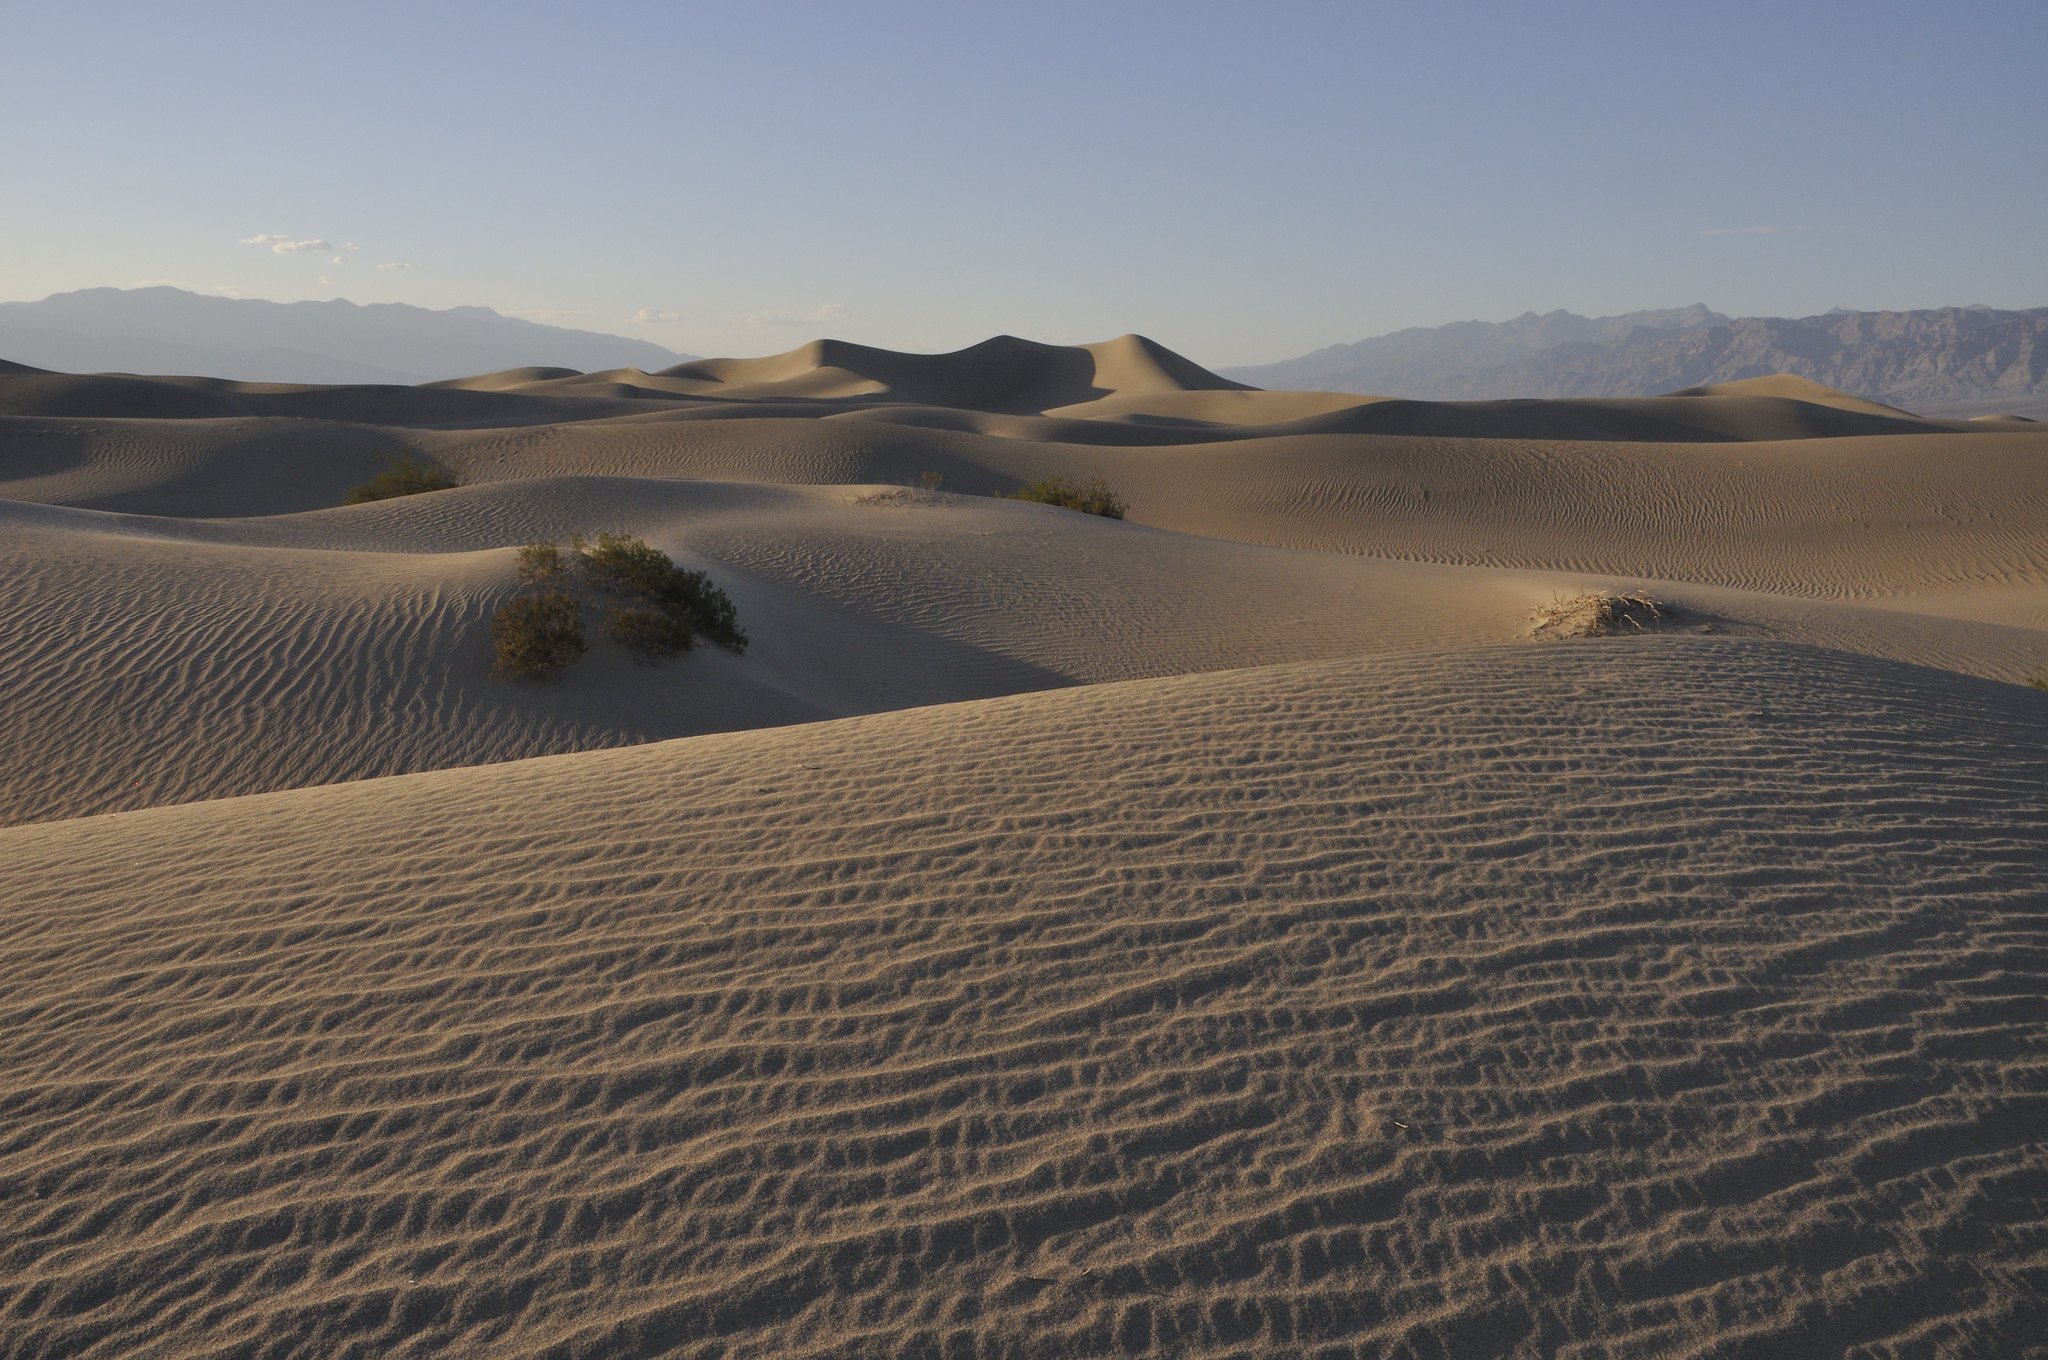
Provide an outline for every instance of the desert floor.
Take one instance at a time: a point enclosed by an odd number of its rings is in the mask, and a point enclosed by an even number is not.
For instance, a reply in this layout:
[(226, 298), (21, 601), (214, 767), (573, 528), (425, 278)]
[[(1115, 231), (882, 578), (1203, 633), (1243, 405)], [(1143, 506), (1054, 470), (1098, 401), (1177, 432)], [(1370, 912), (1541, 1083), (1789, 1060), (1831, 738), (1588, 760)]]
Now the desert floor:
[[(1237, 389), (1154, 343), (1061, 348), (1005, 339), (939, 357), (820, 342), (783, 356), (604, 374), (529, 369), (419, 388), (324, 388), (0, 369), (0, 1348), (6, 1357), (799, 1356), (2020, 1356), (2048, 1350), (2048, 695), (2020, 682), (2048, 674), (2048, 425), (1921, 417), (1778, 377), (1657, 399), (1446, 404)], [(557, 681), (496, 677), (488, 619), (515, 592), (518, 545), (604, 531), (638, 534), (730, 592), (753, 646), (640, 665), (606, 642)], [(1653, 597), (1662, 616), (1597, 637), (1537, 622), (1558, 601), (1603, 592)], [(458, 489), (346, 507), (345, 493), (408, 451), (458, 475)], [(1130, 502), (1125, 522), (1001, 497), (1044, 476), (1105, 480)]]

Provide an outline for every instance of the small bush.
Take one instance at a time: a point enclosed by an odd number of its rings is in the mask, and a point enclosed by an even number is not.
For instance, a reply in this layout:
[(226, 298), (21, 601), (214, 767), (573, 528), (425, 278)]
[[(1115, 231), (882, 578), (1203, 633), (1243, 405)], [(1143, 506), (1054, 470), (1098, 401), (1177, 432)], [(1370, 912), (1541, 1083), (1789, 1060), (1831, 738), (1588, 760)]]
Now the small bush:
[(2035, 675), (2026, 681), (2027, 685), (2038, 690), (2048, 691), (2048, 675)]
[(522, 584), (529, 585), (557, 582), (564, 578), (569, 565), (555, 543), (530, 543), (518, 549), (517, 562), (518, 578)]
[(1626, 628), (1641, 632), (1667, 621), (1671, 611), (1669, 606), (1640, 591), (1625, 593), (1599, 591), (1568, 597), (1559, 594), (1547, 605), (1537, 608), (1532, 615), (1532, 635), (1571, 638), (1611, 636)]
[(438, 468), (418, 458), (408, 449), (396, 457), (387, 470), (369, 481), (351, 488), (346, 495), (345, 504), (353, 505), (454, 488), (458, 483)]
[(554, 543), (531, 543), (518, 549), (517, 569), (522, 591), (494, 615), (491, 626), (501, 672), (512, 677), (554, 676), (585, 651), (583, 612), (586, 604), (604, 603), (603, 633), (642, 660), (650, 661), (688, 651), (699, 637), (739, 654), (745, 651), (749, 640), (738, 625), (735, 604), (702, 573), (678, 567), (667, 555), (636, 538), (606, 532), (593, 543), (575, 538), (567, 555)]
[(926, 470), (920, 475), (920, 487), (927, 492), (938, 492), (944, 480), (943, 474), (935, 471)]
[(693, 644), (693, 632), (688, 620), (656, 607), (635, 605), (611, 608), (606, 617), (606, 634), (645, 661), (678, 654), (690, 649)]
[(1013, 499), (1053, 505), (1122, 521), (1127, 512), (1129, 503), (1098, 475), (1085, 487), (1058, 476), (1049, 477), (1021, 488), (1012, 495)]
[(519, 679), (555, 677), (587, 650), (580, 606), (575, 597), (565, 590), (515, 597), (498, 610), (490, 624), (499, 672)]
[(608, 634), (647, 660), (687, 650), (697, 634), (735, 653), (744, 653), (749, 641), (737, 624), (734, 603), (702, 573), (679, 567), (665, 554), (636, 538), (603, 533), (594, 545), (575, 544), (587, 580), (597, 590), (612, 597), (616, 603), (608, 618)]
[(597, 589), (616, 596), (650, 598), (664, 590), (676, 568), (671, 558), (638, 538), (604, 532), (593, 546), (577, 539), (573, 544), (587, 580)]

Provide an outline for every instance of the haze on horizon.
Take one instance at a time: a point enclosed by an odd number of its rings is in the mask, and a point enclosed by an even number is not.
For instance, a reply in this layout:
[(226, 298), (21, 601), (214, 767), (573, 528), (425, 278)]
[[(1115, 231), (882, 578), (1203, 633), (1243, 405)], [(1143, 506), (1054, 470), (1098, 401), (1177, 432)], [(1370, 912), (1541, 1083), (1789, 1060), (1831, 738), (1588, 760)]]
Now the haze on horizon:
[(1728, 314), (1806, 315), (1831, 308), (2048, 303), (2037, 61), (2048, 26), (2039, 4), (1989, 3), (1962, 10), (1894, 3), (1724, 4), (1646, 19), (1635, 5), (1119, 5), (672, 7), (626, 2), (595, 19), (554, 7), (357, 6), (344, 13), (218, 5), (21, 9), (9, 16), (10, 76), (0, 106), (22, 135), (0, 168), (0, 298), (157, 282), (230, 295), (466, 305), (646, 339), (691, 354), (764, 354), (828, 333), (901, 349), (950, 350), (1001, 331), (1069, 344), (1138, 330), (1212, 365), (1261, 363), (1399, 328), (1557, 308), (1599, 315), (1702, 301)]

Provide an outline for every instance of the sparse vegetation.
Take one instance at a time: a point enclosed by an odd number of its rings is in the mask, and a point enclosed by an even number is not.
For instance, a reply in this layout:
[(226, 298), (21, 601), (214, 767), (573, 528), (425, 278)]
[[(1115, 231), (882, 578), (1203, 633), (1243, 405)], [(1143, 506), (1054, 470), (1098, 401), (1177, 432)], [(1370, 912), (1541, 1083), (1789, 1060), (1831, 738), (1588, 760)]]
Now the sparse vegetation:
[(740, 654), (749, 644), (730, 598), (702, 573), (679, 567), (668, 556), (637, 538), (606, 532), (593, 543), (574, 538), (566, 555), (555, 543), (531, 543), (518, 550), (517, 569), (523, 592), (498, 611), (491, 624), (501, 673), (517, 678), (543, 678), (556, 675), (585, 651), (584, 610), (602, 604), (604, 634), (645, 662), (688, 651), (699, 637)]
[(927, 470), (920, 475), (920, 487), (927, 492), (938, 492), (944, 480), (943, 474), (935, 471)]
[(579, 601), (566, 590), (517, 596), (499, 609), (490, 622), (498, 670), (511, 679), (550, 679), (583, 655), (587, 648)]
[(517, 562), (518, 578), (522, 584), (531, 585), (560, 581), (567, 575), (568, 563), (555, 543), (534, 543), (522, 546), (518, 551)]
[(394, 458), (387, 470), (368, 481), (351, 488), (346, 495), (345, 504), (354, 505), (455, 488), (459, 484), (443, 470), (421, 459), (409, 448)]
[(1531, 634), (1541, 637), (1577, 638), (1607, 636), (1627, 630), (1642, 632), (1668, 619), (1669, 607), (1642, 592), (1617, 592), (1599, 591), (1567, 597), (1560, 595), (1534, 611)]
[(1052, 476), (1027, 485), (1012, 494), (1013, 499), (1053, 505), (1122, 521), (1128, 511), (1128, 502), (1108, 485), (1102, 476), (1098, 475), (1084, 486), (1059, 476)]
[(2026, 681), (2027, 685), (2038, 690), (2048, 691), (2048, 673), (2031, 677)]

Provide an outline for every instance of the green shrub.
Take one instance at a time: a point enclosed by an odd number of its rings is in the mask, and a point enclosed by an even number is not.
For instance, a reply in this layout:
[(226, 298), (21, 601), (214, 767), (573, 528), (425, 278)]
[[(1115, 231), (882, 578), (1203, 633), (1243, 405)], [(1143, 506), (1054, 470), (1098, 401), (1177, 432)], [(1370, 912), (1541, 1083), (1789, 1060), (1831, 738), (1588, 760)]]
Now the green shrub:
[(458, 483), (441, 470), (417, 458), (409, 449), (394, 458), (389, 468), (369, 481), (351, 488), (346, 495), (345, 504), (353, 505), (454, 488)]
[(585, 653), (586, 645), (580, 605), (572, 593), (559, 591), (517, 596), (499, 608), (490, 624), (499, 672), (513, 678), (551, 678)]
[(518, 549), (517, 562), (518, 578), (522, 584), (530, 585), (557, 582), (567, 574), (568, 564), (557, 545), (551, 543), (530, 543)]
[(606, 634), (643, 660), (650, 660), (673, 655), (689, 650), (693, 644), (693, 632), (687, 619), (655, 607), (643, 605), (614, 606), (606, 616)]
[(575, 539), (573, 546), (581, 562), (586, 579), (598, 590), (620, 597), (650, 599), (664, 589), (676, 567), (668, 556), (638, 538), (603, 532), (594, 545)]
[(616, 602), (606, 624), (610, 635), (647, 660), (687, 650), (696, 634), (735, 653), (744, 653), (749, 640), (737, 624), (734, 603), (702, 573), (678, 567), (667, 555), (634, 537), (605, 533), (593, 544), (575, 543), (586, 581)]
[(2026, 682), (2029, 686), (2038, 690), (2048, 691), (2048, 675), (2038, 675), (2029, 678)]
[(1053, 505), (1118, 520), (1124, 519), (1128, 509), (1128, 502), (1108, 485), (1100, 474), (1084, 486), (1055, 475), (1027, 485), (1012, 494), (1013, 499)]
[(698, 636), (740, 654), (749, 644), (730, 598), (702, 573), (678, 567), (667, 555), (636, 538), (606, 532), (592, 544), (575, 538), (567, 555), (554, 542), (525, 544), (516, 554), (521, 593), (499, 610), (491, 623), (500, 672), (516, 678), (556, 675), (585, 651), (583, 612), (586, 604), (604, 603), (603, 633), (646, 662), (690, 650)]
[(675, 568), (668, 584), (669, 608), (687, 611), (692, 630), (714, 644), (737, 654), (744, 653), (748, 644), (747, 635), (738, 627), (735, 605), (725, 593), (710, 582), (705, 573)]

